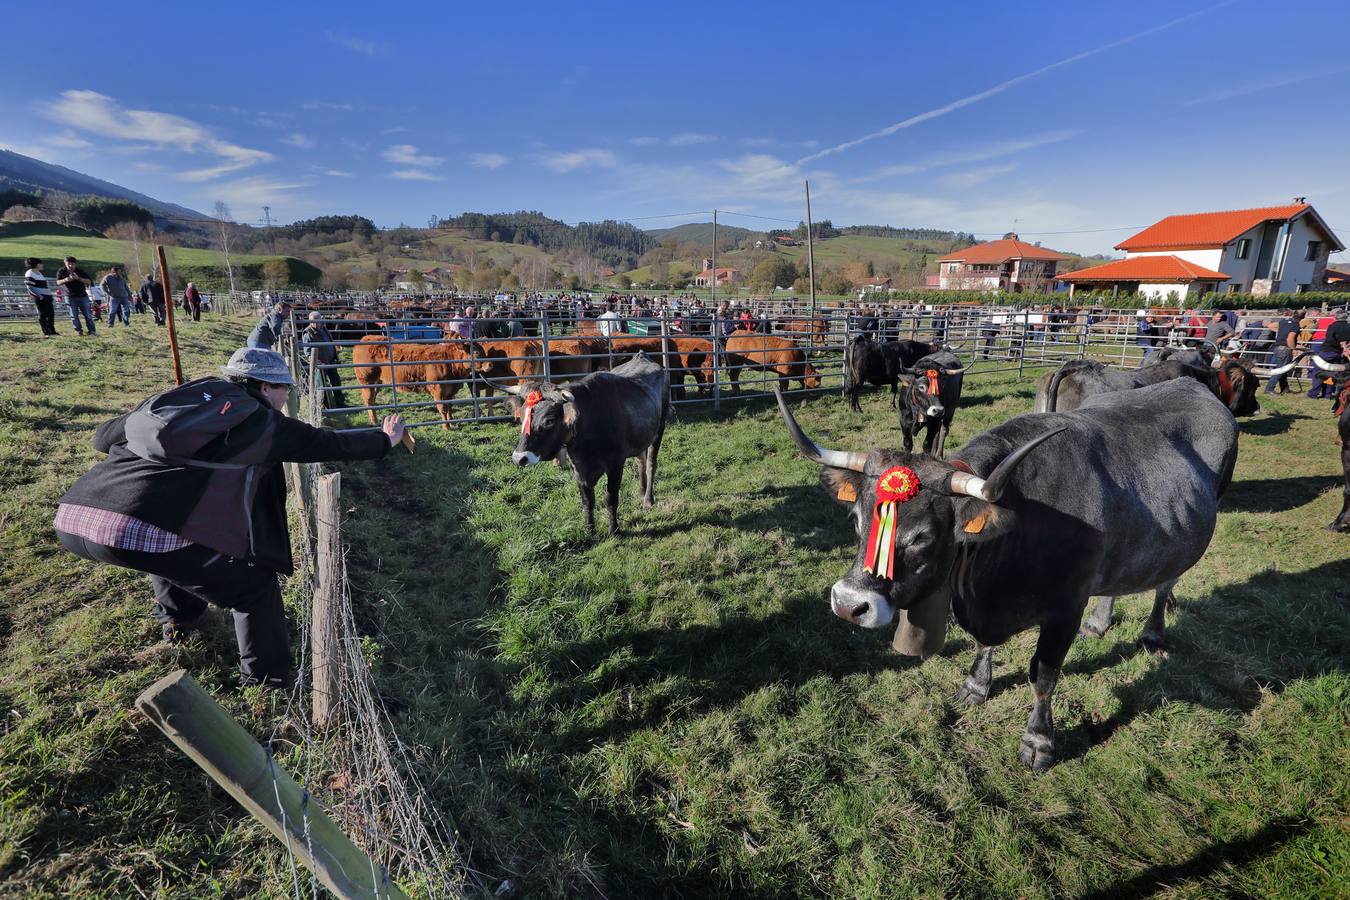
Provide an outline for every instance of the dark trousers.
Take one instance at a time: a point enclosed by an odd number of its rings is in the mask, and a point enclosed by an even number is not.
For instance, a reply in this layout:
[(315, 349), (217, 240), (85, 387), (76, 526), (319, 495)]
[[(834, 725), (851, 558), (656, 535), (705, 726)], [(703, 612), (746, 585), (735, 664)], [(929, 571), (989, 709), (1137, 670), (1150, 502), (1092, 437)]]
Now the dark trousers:
[(51, 296), (34, 296), (34, 301), (37, 308), (40, 328), (43, 335), (57, 335), (54, 325), (54, 304)]
[[(1325, 372), (1313, 365), (1309, 370), (1312, 384), (1307, 396), (1312, 399), (1334, 398), (1336, 394), (1336, 382), (1332, 374)], [(1323, 350), (1319, 350), (1316, 355), (1328, 362), (1338, 364), (1345, 363), (1346, 359), (1334, 352), (1329, 353)]]
[(201, 310), (200, 303), (192, 303), (187, 304), (187, 308), (191, 315), (193, 321), (200, 321)]
[(279, 580), (275, 572), (259, 566), (253, 566), (195, 544), (168, 553), (149, 553), (108, 547), (58, 530), (57, 535), (63, 547), (82, 558), (148, 573), (155, 597), (154, 615), (161, 623), (190, 621), (204, 612), (208, 603), (232, 610), (243, 682), (283, 684), (292, 666)]
[(154, 324), (162, 326), (166, 323), (165, 305), (161, 302), (159, 303), (150, 303), (153, 316)]
[(338, 390), (324, 392), (324, 405), (329, 408), (344, 408), (347, 404), (343, 392), (341, 391), (342, 383), (338, 368), (319, 368), (324, 380), (332, 387)]
[[(1277, 368), (1287, 364), (1292, 360), (1292, 349), (1286, 346), (1278, 346), (1271, 352), (1268, 364), (1270, 368)], [(1264, 389), (1265, 393), (1274, 393), (1278, 383), (1281, 392), (1288, 392), (1290, 388), (1288, 383), (1289, 373), (1281, 375), (1272, 375), (1267, 381)]]

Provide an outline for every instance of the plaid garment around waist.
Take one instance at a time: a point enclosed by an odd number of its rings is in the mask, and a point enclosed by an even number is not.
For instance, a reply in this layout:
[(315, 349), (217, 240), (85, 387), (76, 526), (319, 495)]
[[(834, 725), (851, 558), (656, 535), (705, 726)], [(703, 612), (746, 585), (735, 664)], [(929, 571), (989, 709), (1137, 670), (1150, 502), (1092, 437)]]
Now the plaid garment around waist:
[(63, 503), (59, 505), (54, 524), (57, 530), (81, 537), (91, 542), (120, 549), (151, 553), (162, 553), (174, 551), (190, 545), (191, 542), (144, 521), (124, 514), (83, 506)]

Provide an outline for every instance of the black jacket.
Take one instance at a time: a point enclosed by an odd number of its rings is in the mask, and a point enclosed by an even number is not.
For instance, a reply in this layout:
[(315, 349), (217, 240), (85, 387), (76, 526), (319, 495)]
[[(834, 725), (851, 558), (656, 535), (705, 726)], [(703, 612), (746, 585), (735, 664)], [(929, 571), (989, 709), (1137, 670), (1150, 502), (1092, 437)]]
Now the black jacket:
[(239, 457), (241, 446), (254, 450), (260, 441), (267, 444), (262, 453), (247, 453), (258, 462), (246, 468), (222, 469), (167, 465), (137, 457), (126, 447), (125, 414), (102, 425), (95, 432), (94, 447), (108, 455), (75, 483), (60, 502), (98, 508), (129, 515), (234, 558), (245, 559), (286, 575), (293, 571), (285, 503), (286, 485), (281, 462), (312, 462), (382, 458), (391, 446), (384, 432), (339, 433), (327, 428), (316, 428), (274, 410), (256, 393), (262, 407), (233, 429), (205, 446), (195, 459), (220, 462)]

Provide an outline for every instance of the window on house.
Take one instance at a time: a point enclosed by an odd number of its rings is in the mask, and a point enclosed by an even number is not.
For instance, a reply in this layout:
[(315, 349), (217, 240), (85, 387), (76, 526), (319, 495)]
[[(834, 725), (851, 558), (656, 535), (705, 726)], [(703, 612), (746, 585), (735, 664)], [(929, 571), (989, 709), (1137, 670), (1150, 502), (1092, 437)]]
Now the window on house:
[(1296, 294), (1301, 294), (1309, 291), (1310, 285), (1306, 283), (1296, 284), (1295, 291)]
[(1236, 259), (1247, 259), (1249, 255), (1251, 243), (1250, 239), (1244, 238), (1238, 240), (1235, 255)]
[(1239, 283), (1229, 283), (1227, 287), (1227, 293), (1238, 293), (1242, 291), (1243, 284)]
[(1309, 240), (1307, 246), (1307, 250), (1305, 256), (1305, 261), (1312, 261), (1317, 259), (1320, 253), (1323, 241), (1317, 240)]

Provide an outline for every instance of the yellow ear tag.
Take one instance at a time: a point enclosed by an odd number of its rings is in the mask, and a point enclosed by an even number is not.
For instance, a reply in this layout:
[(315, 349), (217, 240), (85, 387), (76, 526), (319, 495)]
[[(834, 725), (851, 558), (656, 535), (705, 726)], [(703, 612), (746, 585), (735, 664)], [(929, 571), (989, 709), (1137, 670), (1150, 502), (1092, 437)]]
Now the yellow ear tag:
[(838, 488), (836, 495), (837, 499), (843, 502), (855, 502), (857, 499), (857, 491), (851, 482), (846, 482)]
[(965, 523), (962, 530), (967, 533), (976, 534), (983, 531), (988, 521), (990, 514), (990, 510), (986, 509), (980, 511), (977, 515)]

